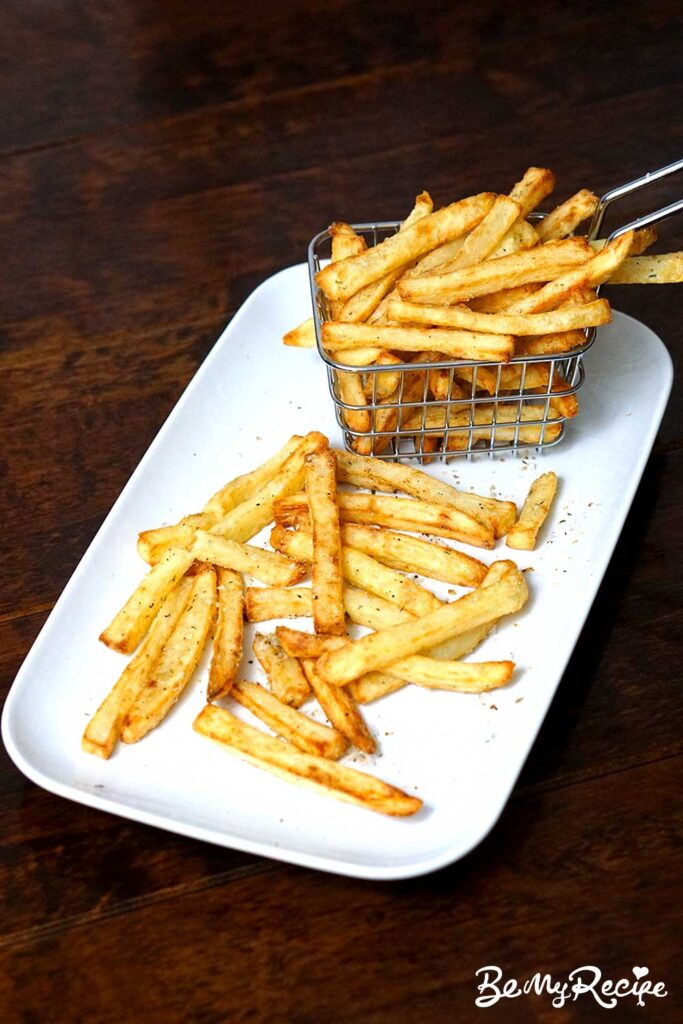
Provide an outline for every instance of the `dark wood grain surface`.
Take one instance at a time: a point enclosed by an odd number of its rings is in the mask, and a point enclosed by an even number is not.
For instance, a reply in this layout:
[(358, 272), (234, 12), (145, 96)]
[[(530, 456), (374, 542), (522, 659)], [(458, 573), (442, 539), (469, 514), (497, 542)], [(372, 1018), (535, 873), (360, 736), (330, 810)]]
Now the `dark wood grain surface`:
[[(677, 2), (528, 4), (324, 0), (187, 3), (183, 0), (4, 0), (0, 14), (0, 358), (1, 446), (0, 686), (3, 697), (51, 608), (105, 515), (220, 330), (254, 286), (277, 269), (302, 260), (308, 237), (333, 218), (359, 220), (400, 216), (418, 189), (427, 186), (440, 201), (479, 188), (506, 190), (530, 162), (553, 167), (561, 199), (583, 185), (599, 191), (679, 157), (683, 151), (683, 19)], [(340, 879), (193, 842), (60, 800), (28, 783), (0, 751), (0, 1022), (92, 1021), (395, 1024), (501, 1021), (681, 1021), (681, 577), (683, 446), (680, 396), (676, 387), (622, 537), (560, 689), (503, 817), (486, 840), (462, 862), (426, 878), (389, 885)], [(668, 998), (607, 1011), (587, 1001), (554, 1010), (546, 997), (529, 996), (477, 1010), (474, 970), (490, 962), (517, 978), (594, 963), (615, 978), (642, 964), (668, 983)], [(665, 339), (677, 366), (683, 355), (683, 287), (611, 289), (612, 303), (647, 323)], [(683, 247), (683, 226), (672, 223), (662, 230), (662, 248)], [(658, 191), (652, 203), (678, 197), (681, 183)]]

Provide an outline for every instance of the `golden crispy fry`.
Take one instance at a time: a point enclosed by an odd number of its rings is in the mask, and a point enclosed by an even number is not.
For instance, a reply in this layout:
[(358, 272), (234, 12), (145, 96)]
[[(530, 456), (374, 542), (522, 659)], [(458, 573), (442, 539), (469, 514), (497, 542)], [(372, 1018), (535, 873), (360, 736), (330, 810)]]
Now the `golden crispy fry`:
[(659, 255), (632, 257), (624, 261), (619, 268), (608, 277), (608, 284), (656, 284), (675, 283), (683, 281), (683, 252), (676, 252)]
[(267, 676), (272, 692), (279, 701), (295, 708), (300, 707), (310, 694), (310, 688), (299, 663), (286, 654), (276, 636), (272, 634), (266, 635), (256, 632), (252, 643), (253, 651)]
[(153, 666), (174, 629), (188, 602), (192, 587), (192, 579), (185, 577), (165, 600), (140, 648), (128, 664), (112, 689), (89, 721), (82, 739), (82, 750), (105, 759), (109, 758), (118, 740), (124, 719), (146, 681)]
[(481, 561), (451, 547), (389, 530), (357, 524), (345, 524), (341, 529), (342, 541), (344, 545), (362, 552), (397, 570), (418, 573), (423, 576), (457, 585), (472, 587), (480, 586), (488, 569)]
[(451, 637), (519, 610), (527, 600), (527, 589), (524, 578), (512, 564), (510, 570), (499, 582), (469, 593), (457, 600), (411, 622), (403, 623), (347, 643), (345, 647), (322, 656), (316, 663), (319, 676), (332, 685), (341, 686), (370, 671), (384, 668), (399, 659), (416, 653), (428, 646), (434, 645)]
[[(478, 440), (490, 441), (492, 429), (493, 417), (495, 412), (495, 443), (510, 443), (517, 439), (521, 444), (536, 445), (542, 441), (549, 442), (557, 438), (561, 430), (561, 423), (551, 421), (544, 426), (535, 421), (543, 420), (546, 405), (539, 400), (539, 404), (529, 402), (520, 409), (516, 403), (499, 402), (495, 407), (487, 404), (478, 405), (473, 414), (474, 426), (470, 427), (470, 410), (453, 411), (448, 415), (449, 433), (446, 447), (450, 451), (463, 450), (468, 447), (468, 437), (474, 442)], [(426, 426), (433, 430), (443, 427), (445, 418), (443, 407), (428, 409)], [(519, 417), (520, 426), (516, 425)]]
[[(524, 220), (519, 220), (510, 230), (496, 250), (491, 254), (490, 259), (495, 259), (515, 253), (525, 249), (531, 248), (538, 244), (539, 240), (537, 232), (531, 224)], [(444, 266), (441, 271), (446, 270)]]
[(213, 567), (204, 565), (193, 578), (189, 600), (149, 676), (126, 715), (121, 731), (121, 739), (126, 743), (138, 742), (163, 720), (178, 700), (195, 670), (214, 623), (216, 610), (216, 575)]
[(283, 343), (287, 346), (302, 348), (306, 348), (315, 347), (316, 341), (314, 321), (312, 317), (304, 321), (297, 327), (291, 330), (284, 335), (282, 339)]
[[(342, 403), (358, 407), (350, 409), (343, 409), (343, 418), (349, 430), (358, 433), (369, 433), (371, 424), (370, 414), (366, 407), (367, 399), (364, 391), (360, 374), (339, 371), (335, 373), (339, 398)], [(372, 440), (368, 439), (359, 439), (359, 442), (364, 449), (364, 454), (369, 454), (372, 448)]]
[(316, 632), (345, 636), (345, 619), (342, 598), (342, 550), (338, 510), (336, 502), (336, 460), (333, 452), (326, 448), (307, 457), (305, 471), (305, 487), (312, 532), (312, 593), (314, 625)]
[[(560, 302), (579, 289), (587, 287), (596, 287), (612, 275), (628, 256), (633, 240), (633, 231), (629, 231), (612, 241), (580, 267), (564, 273), (532, 295), (513, 304), (507, 311), (512, 314), (528, 314), (541, 313), (555, 308)], [(569, 327), (593, 326), (593, 324), (578, 324)], [(544, 333), (548, 333), (558, 328), (550, 326)]]
[[(657, 229), (653, 226), (649, 226), (635, 231), (630, 253), (631, 257), (640, 255), (648, 249), (658, 238)], [(607, 239), (604, 238), (600, 239), (594, 239), (589, 241), (590, 247), (597, 251), (604, 248), (607, 243)]]
[(206, 504), (203, 510), (204, 514), (215, 515), (216, 521), (228, 512), (250, 498), (271, 481), (285, 463), (304, 442), (304, 438), (298, 435), (293, 435), (280, 450), (255, 469), (239, 476), (229, 482), (216, 492)]
[(245, 593), (245, 612), (247, 621), (252, 622), (266, 621), (271, 619), (305, 617), (312, 617), (312, 597), (310, 588), (280, 588), (248, 587)]
[[(386, 674), (398, 676), (403, 682), (411, 682), (429, 689), (442, 689), (460, 692), (479, 693), (498, 688), (509, 683), (514, 669), (514, 663), (509, 661), (470, 663), (458, 661), (445, 661), (417, 655), (400, 659), (386, 667)], [(341, 637), (308, 634), (280, 626), (278, 636), (290, 656), (311, 659), (315, 659), (331, 651), (339, 650), (346, 645)]]
[(348, 366), (353, 366), (365, 369), (376, 362), (379, 358), (385, 354), (383, 350), (378, 348), (361, 348), (357, 349), (348, 349), (338, 352), (331, 353), (332, 357), (339, 363)]
[(233, 570), (220, 567), (217, 570), (217, 619), (206, 695), (211, 699), (227, 694), (238, 674), (243, 648), (244, 587), (241, 575)]
[(422, 801), (405, 793), (383, 781), (327, 759), (303, 753), (289, 744), (264, 734), (240, 721), (222, 708), (207, 705), (195, 720), (194, 730), (221, 743), (223, 747), (243, 759), (288, 781), (312, 788), (321, 793), (382, 813), (401, 816), (413, 814), (422, 807)]
[(337, 731), (313, 720), (303, 713), (284, 703), (263, 687), (253, 682), (239, 681), (232, 688), (231, 695), (235, 700), (263, 721), (267, 726), (301, 750), (311, 754), (336, 760), (344, 754), (348, 747), (348, 741)]
[(535, 337), (530, 336), (519, 338), (516, 344), (516, 355), (554, 355), (570, 351), (585, 344), (587, 340), (582, 330), (575, 330), (548, 334)]
[[(551, 418), (561, 417), (572, 418), (578, 414), (579, 408), (578, 398), (576, 394), (564, 395), (558, 393), (565, 389), (553, 384), (552, 392), (553, 396), (550, 401), (549, 406)], [(545, 394), (546, 389), (541, 389), (540, 393)]]
[(148, 564), (155, 565), (171, 547), (187, 548), (191, 545), (197, 529), (209, 529), (221, 517), (205, 512), (188, 515), (175, 524), (143, 531), (138, 536), (137, 548), (140, 555)]
[(549, 513), (551, 505), (556, 493), (557, 485), (557, 475), (552, 472), (547, 472), (535, 480), (531, 486), (517, 522), (510, 531), (506, 539), (507, 546), (521, 550), (534, 550), (538, 533)]
[[(440, 606), (441, 602), (432, 594), (407, 577), (357, 550), (344, 546), (342, 550), (341, 564), (344, 578), (354, 585), (362, 588), (416, 614), (423, 614)], [(272, 546), (281, 551), (292, 553), (296, 552), (299, 557), (310, 561), (313, 554), (313, 541), (310, 533), (302, 530), (292, 531), (276, 526), (272, 531), (270, 541)]]
[(407, 683), (398, 676), (393, 676), (383, 672), (371, 672), (350, 683), (346, 688), (347, 692), (353, 697), (357, 704), (366, 704), (405, 687)]
[(393, 235), (361, 255), (337, 263), (333, 262), (318, 273), (316, 282), (330, 299), (345, 300), (366, 285), (415, 260), (435, 247), (463, 234), (475, 227), (487, 212), (494, 200), (493, 193), (484, 193), (457, 202), (423, 218), (404, 231)]
[[(387, 398), (397, 390), (400, 382), (398, 371), (387, 370), (386, 372), (378, 372), (368, 373), (364, 389), (366, 396), (370, 402), (376, 403)], [(390, 352), (382, 352), (375, 362), (375, 365), (384, 366), (391, 366), (402, 365), (402, 360)]]
[(272, 510), (274, 501), (303, 487), (304, 470), (304, 461), (307, 454), (328, 446), (328, 438), (317, 432), (311, 432), (304, 437), (297, 448), (285, 461), (267, 483), (246, 500), (231, 510), (211, 528), (211, 532), (223, 537), (240, 542), (245, 542), (255, 535), (272, 520)]
[(141, 582), (123, 607), (100, 636), (100, 640), (108, 646), (123, 653), (132, 653), (146, 633), (162, 603), (191, 565), (195, 556), (185, 549), (171, 547), (156, 565), (152, 568)]
[(537, 231), (541, 242), (563, 238), (571, 235), (580, 223), (593, 215), (599, 201), (598, 197), (587, 189), (582, 189), (563, 203), (559, 205), (546, 216), (537, 226)]
[[(363, 287), (344, 302), (335, 310), (335, 319), (347, 322), (360, 322), (366, 320), (376, 309), (386, 294), (391, 290), (402, 271), (398, 269)], [(425, 216), (433, 212), (433, 205), (429, 193), (424, 192), (416, 197), (415, 204), (412, 210), (399, 229), (399, 233), (404, 231)], [(343, 258), (333, 252), (333, 259)]]
[(336, 450), (338, 481), (373, 490), (388, 491), (399, 490), (424, 502), (439, 506), (446, 506), (462, 512), (493, 531), (495, 537), (503, 536), (515, 520), (517, 511), (514, 503), (458, 490), (450, 485), (435, 479), (422, 471), (403, 464), (363, 458), (348, 452)]
[(526, 218), (531, 211), (548, 195), (552, 192), (555, 186), (555, 177), (551, 170), (543, 168), (530, 167), (525, 173), (522, 179), (516, 183), (510, 193), (510, 197), (517, 202), (520, 207), (521, 218)]
[[(494, 536), (493, 529), (478, 521), (471, 515), (456, 508), (443, 505), (437, 506), (415, 499), (338, 492), (338, 501), (341, 523), (351, 522), (377, 525), (404, 531), (431, 534), (457, 540), (483, 548), (493, 548)], [(274, 509), (276, 523), (280, 525), (297, 525), (300, 512), (308, 510), (304, 494), (296, 494), (277, 502)], [(443, 416), (430, 409), (428, 413), (428, 425), (432, 428), (443, 425)]]
[[(367, 402), (362, 386), (362, 380), (359, 374), (348, 372), (337, 372), (336, 381), (340, 400), (347, 405), (356, 406), (357, 408), (344, 410), (343, 417), (350, 430), (362, 433), (368, 433), (370, 429), (370, 415), (364, 407)], [(367, 247), (364, 237), (358, 235), (350, 225), (342, 224), (333, 224), (330, 229), (332, 233), (332, 261), (340, 261), (365, 251)], [(341, 314), (341, 302), (330, 302), (331, 314), (335, 318)], [(362, 444), (367, 455), (371, 450), (371, 441), (367, 440)]]
[[(425, 375), (423, 371), (414, 372), (404, 371), (403, 376), (403, 384), (398, 386), (396, 392), (388, 397), (383, 407), (375, 409), (372, 413), (373, 425), (374, 430), (378, 432), (389, 432), (401, 429), (406, 415), (405, 405), (398, 403), (408, 403), (422, 400), (424, 396), (424, 387)], [(373, 451), (378, 455), (390, 444), (391, 438), (390, 434), (386, 433), (375, 439)], [(368, 454), (362, 449), (357, 453), (362, 456)]]
[(601, 299), (594, 302), (552, 312), (516, 314), (494, 314), (475, 312), (463, 305), (435, 306), (399, 301), (392, 303), (389, 314), (396, 320), (505, 335), (537, 335), (602, 325), (611, 321), (611, 310), (607, 300)]
[(280, 554), (263, 550), (252, 545), (242, 543), (213, 535), (204, 531), (198, 531), (190, 553), (197, 559), (250, 575), (261, 582), (275, 586), (288, 586), (299, 582), (307, 573), (306, 566), (291, 561)]
[(454, 359), (472, 359), (497, 362), (509, 360), (514, 353), (514, 336), (494, 336), (479, 332), (410, 326), (355, 324), (345, 324), (335, 321), (323, 323), (323, 343), (328, 350), (334, 351), (343, 359), (343, 353), (358, 347), (379, 346), (394, 351), (417, 352), (429, 349)]
[(520, 217), (521, 209), (517, 202), (505, 195), (499, 195), (486, 215), (467, 237), (459, 251), (448, 265), (448, 270), (467, 267), (481, 262), (489, 257), (502, 242), (508, 232)]
[(475, 312), (488, 313), (500, 313), (505, 312), (516, 302), (533, 294), (543, 286), (539, 283), (535, 282), (501, 290), (490, 294), (472, 298), (468, 303), (469, 308)]
[(577, 237), (563, 240), (550, 242), (506, 256), (488, 260), (475, 266), (427, 277), (400, 280), (398, 287), (401, 297), (408, 300), (425, 303), (434, 302), (445, 302), (450, 304), (515, 286), (552, 279), (564, 271), (583, 264), (593, 253), (586, 241)]
[(351, 695), (339, 688), (330, 684), (319, 676), (315, 660), (303, 659), (302, 664), (305, 675), (314, 694), (324, 713), (334, 728), (345, 737), (356, 747), (370, 755), (376, 751), (376, 743)]
[[(409, 621), (411, 616), (378, 598), (373, 598), (354, 588), (348, 587), (345, 591), (345, 606), (350, 619), (357, 624), (375, 630), (383, 629), (402, 621)], [(429, 658), (448, 661), (465, 657), (481, 644), (496, 623), (492, 621), (461, 633), (420, 653)], [(358, 703), (367, 703), (398, 689), (406, 683), (398, 677), (376, 672), (371, 672), (349, 684), (347, 688)], [(508, 573), (511, 562), (493, 562), (481, 586), (486, 587), (498, 582)]]
[(302, 437), (294, 435), (276, 454), (254, 470), (239, 476), (225, 485), (209, 499), (201, 513), (184, 517), (177, 525), (145, 531), (139, 535), (138, 551), (144, 559), (151, 563), (157, 562), (160, 554), (170, 546), (188, 546), (194, 538), (194, 529), (209, 529), (226, 513), (251, 496), (267, 483), (302, 442)]

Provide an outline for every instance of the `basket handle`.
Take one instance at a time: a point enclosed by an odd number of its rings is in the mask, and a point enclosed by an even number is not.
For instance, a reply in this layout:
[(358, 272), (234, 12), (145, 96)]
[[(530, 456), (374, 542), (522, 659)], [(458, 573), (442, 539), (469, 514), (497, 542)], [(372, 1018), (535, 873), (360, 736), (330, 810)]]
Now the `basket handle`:
[[(657, 181), (683, 170), (683, 158), (670, 164), (610, 190), (601, 197), (592, 219), (588, 235), (589, 241), (597, 238), (609, 206), (620, 199), (652, 184)], [(669, 217), (683, 209), (683, 199), (667, 207), (637, 219), (628, 224), (615, 230), (609, 237), (614, 238), (632, 228), (641, 228)]]

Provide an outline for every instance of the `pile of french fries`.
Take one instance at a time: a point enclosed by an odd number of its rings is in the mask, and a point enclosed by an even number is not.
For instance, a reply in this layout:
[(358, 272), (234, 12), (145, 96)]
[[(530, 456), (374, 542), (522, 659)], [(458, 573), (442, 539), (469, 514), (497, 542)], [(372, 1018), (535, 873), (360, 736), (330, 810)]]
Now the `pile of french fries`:
[[(227, 483), (201, 510), (172, 525), (144, 531), (138, 538), (138, 550), (151, 568), (99, 638), (109, 647), (131, 657), (117, 682), (86, 726), (82, 741), (83, 750), (108, 759), (118, 742), (137, 743), (166, 717), (192, 678), (206, 644), (213, 639), (205, 705), (193, 727), (234, 754), (285, 779), (388, 815), (411, 815), (419, 809), (422, 801), (379, 779), (338, 762), (351, 746), (371, 755), (377, 746), (360, 706), (408, 685), (477, 694), (509, 683), (515, 666), (509, 661), (466, 662), (461, 659), (476, 649), (500, 619), (517, 613), (528, 599), (525, 578), (511, 559), (495, 560), (490, 566), (438, 537), (488, 550), (506, 534), (510, 547), (532, 550), (555, 493), (555, 475), (547, 472), (535, 482), (519, 517), (514, 503), (461, 491), (416, 469), (331, 449), (325, 435), (315, 432), (293, 437), (264, 465)], [(282, 618), (312, 619), (314, 632), (281, 626), (270, 633), (256, 632), (252, 647), (270, 686), (241, 679), (245, 620), (257, 623)], [(415, 574), (469, 589), (456, 600), (442, 601), (414, 579)], [(232, 714), (233, 701), (246, 708), (272, 731), (265, 733)], [(271, 523), (270, 551), (247, 543)], [(301, 709), (316, 702), (330, 724), (324, 725)], [(370, 631), (355, 641), (346, 634), (349, 621)], [(310, 570), (310, 585), (300, 586)]]
[[(485, 191), (434, 211), (431, 196), (423, 191), (397, 233), (372, 247), (346, 222), (331, 225), (331, 262), (316, 274), (328, 314), (322, 325), (322, 344), (334, 361), (359, 370), (336, 371), (336, 392), (353, 449), (361, 454), (382, 454), (396, 437), (415, 437), (417, 452), (458, 451), (490, 440), (495, 425), (495, 442), (534, 445), (558, 438), (563, 420), (577, 415), (578, 402), (563, 374), (562, 358), (586, 343), (585, 329), (605, 324), (612, 318), (608, 301), (595, 293), (600, 284), (666, 283), (683, 281), (683, 253), (641, 256), (657, 237), (653, 228), (627, 232), (610, 242), (589, 239), (574, 232), (594, 213), (599, 198), (585, 188), (532, 224), (527, 218), (555, 187), (555, 177), (549, 169), (530, 167), (507, 196)], [(305, 348), (316, 344), (312, 317), (284, 336), (284, 344)], [(424, 363), (453, 361), (449, 368), (424, 369)], [(477, 403), (472, 413), (471, 399), (489, 396), (503, 401)], [(548, 361), (524, 362), (525, 358), (548, 355)], [(459, 361), (476, 361), (476, 367), (459, 365)], [(421, 369), (407, 369), (411, 363), (423, 364)]]

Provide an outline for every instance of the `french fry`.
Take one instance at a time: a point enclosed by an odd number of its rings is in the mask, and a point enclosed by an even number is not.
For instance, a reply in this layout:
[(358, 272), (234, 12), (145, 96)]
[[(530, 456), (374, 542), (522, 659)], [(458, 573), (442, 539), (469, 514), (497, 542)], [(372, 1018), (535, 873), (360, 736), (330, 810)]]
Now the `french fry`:
[(225, 485), (209, 499), (201, 513), (184, 517), (176, 525), (145, 531), (139, 535), (138, 546), (139, 552), (144, 559), (151, 563), (157, 562), (160, 554), (170, 546), (186, 546), (191, 543), (196, 529), (208, 529), (230, 510), (251, 496), (269, 481), (301, 443), (302, 437), (294, 435), (276, 454), (254, 470), (239, 476)]
[(543, 286), (536, 282), (505, 289), (470, 299), (468, 305), (472, 311), (485, 313), (501, 313), (506, 311), (516, 302), (533, 294)]
[(272, 693), (256, 683), (244, 681), (237, 681), (231, 691), (231, 696), (274, 731), (304, 752), (336, 760), (344, 754), (348, 747), (348, 741), (337, 731), (313, 720), (301, 712), (281, 701)]
[(507, 546), (518, 550), (531, 550), (535, 549), (538, 533), (549, 513), (557, 488), (557, 475), (552, 472), (547, 472), (536, 479), (531, 486), (517, 522), (510, 531), (506, 539)]
[(410, 263), (434, 248), (471, 230), (484, 217), (494, 200), (493, 193), (484, 193), (461, 200), (425, 217), (407, 229), (392, 236), (358, 256), (337, 263), (333, 262), (317, 273), (317, 282), (328, 298), (340, 300), (347, 299), (361, 288), (406, 264)]
[[(629, 254), (633, 240), (633, 231), (629, 231), (613, 240), (580, 267), (564, 273), (532, 295), (513, 304), (508, 310), (508, 314), (538, 314), (555, 308), (560, 302), (579, 289), (597, 286), (609, 278), (624, 261)], [(549, 333), (559, 328), (550, 325), (547, 330), (539, 333)], [(581, 326), (596, 326), (593, 324), (585, 324), (573, 323), (570, 328)], [(600, 323), (609, 322), (601, 319)], [(582, 305), (580, 309), (588, 308)]]
[(252, 644), (253, 651), (267, 677), (273, 694), (280, 702), (297, 709), (310, 696), (310, 688), (299, 662), (289, 657), (284, 651), (277, 637), (272, 634), (267, 635), (256, 632)]
[(195, 720), (193, 728), (199, 733), (220, 743), (223, 748), (249, 762), (291, 782), (311, 788), (322, 794), (340, 799), (380, 813), (402, 816), (417, 813), (423, 802), (376, 778), (330, 760), (301, 752), (291, 745), (264, 734), (240, 721), (222, 708), (207, 705)]
[[(449, 434), (446, 444), (448, 451), (464, 450), (467, 446), (469, 437), (474, 442), (480, 440), (489, 441), (493, 430), (496, 442), (509, 443), (517, 439), (521, 444), (537, 445), (543, 441), (547, 443), (557, 439), (562, 428), (560, 423), (550, 421), (544, 425), (540, 421), (544, 419), (545, 404), (539, 401), (538, 405), (530, 402), (519, 408), (516, 403), (498, 402), (496, 406), (480, 405), (473, 412), (474, 425), (470, 426), (470, 410), (453, 412), (448, 416)], [(445, 417), (441, 409), (429, 409), (427, 419), (427, 426), (432, 429), (443, 426)]]
[[(348, 587), (345, 591), (345, 606), (350, 619), (357, 624), (377, 631), (402, 621), (409, 621), (410, 616), (378, 598), (373, 598), (354, 588)], [(448, 661), (462, 658), (469, 654), (481, 644), (496, 623), (493, 621), (450, 638), (421, 653), (428, 658)], [(405, 682), (398, 677), (389, 675), (385, 672), (371, 672), (349, 684), (347, 689), (358, 703), (364, 704), (375, 700), (404, 686)], [(495, 561), (489, 569), (482, 586), (487, 587), (503, 578), (510, 570), (511, 563)]]
[(217, 567), (217, 619), (207, 687), (207, 698), (213, 699), (228, 693), (238, 673), (243, 649), (243, 626), (244, 604), (243, 582), (240, 574), (230, 569)]
[[(370, 415), (366, 408), (367, 402), (362, 386), (362, 380), (359, 374), (350, 372), (338, 371), (335, 376), (340, 400), (347, 405), (357, 407), (343, 410), (344, 421), (351, 431), (365, 433), (370, 432)], [(367, 247), (365, 239), (357, 234), (353, 228), (345, 224), (335, 224), (330, 227), (332, 234), (332, 261), (340, 261), (365, 251)], [(331, 313), (333, 318), (340, 316), (342, 303), (338, 302), (331, 302)], [(371, 452), (371, 440), (358, 441), (366, 455)]]
[(626, 259), (607, 279), (607, 284), (658, 284), (675, 283), (683, 281), (683, 251), (665, 254), (646, 256), (637, 256)]
[(542, 242), (554, 239), (559, 239), (571, 235), (580, 223), (593, 215), (599, 201), (598, 197), (587, 189), (582, 189), (574, 195), (551, 211), (537, 226), (537, 230), (539, 237)]
[(328, 439), (323, 435), (315, 431), (306, 435), (273, 476), (249, 498), (231, 510), (211, 528), (211, 532), (223, 537), (240, 542), (245, 542), (254, 536), (272, 520), (273, 503), (279, 498), (300, 489), (303, 485), (304, 473), (304, 461), (307, 454), (328, 446)]
[(435, 479), (421, 470), (402, 464), (363, 458), (355, 454), (335, 449), (338, 481), (368, 489), (384, 491), (401, 491), (423, 502), (452, 508), (464, 513), (492, 530), (495, 537), (503, 536), (515, 521), (517, 510), (514, 503), (459, 490), (446, 483)]
[[(341, 553), (341, 566), (344, 577), (353, 585), (358, 586), (416, 614), (423, 614), (440, 606), (441, 602), (432, 594), (407, 577), (357, 550), (344, 546)], [(290, 553), (296, 552), (298, 557), (311, 561), (314, 548), (311, 534), (303, 530), (291, 531), (276, 526), (271, 533), (271, 545), (278, 550)]]
[(516, 183), (510, 193), (510, 198), (517, 202), (520, 208), (520, 214), (522, 218), (526, 218), (530, 212), (534, 210), (538, 204), (552, 192), (555, 186), (555, 177), (551, 170), (544, 168), (530, 167), (525, 173), (522, 179)]
[(494, 336), (479, 332), (410, 326), (355, 324), (345, 324), (335, 321), (329, 321), (323, 324), (323, 343), (327, 349), (342, 355), (348, 350), (361, 347), (378, 346), (394, 351), (417, 352), (424, 350), (432, 350), (454, 359), (472, 359), (486, 361), (501, 362), (509, 360), (514, 353), (514, 336)]
[[(343, 419), (350, 431), (363, 434), (369, 433), (371, 424), (370, 412), (366, 409), (367, 399), (363, 388), (360, 374), (343, 371), (336, 371), (336, 380), (340, 401), (346, 405), (354, 406), (357, 408), (343, 409)], [(358, 442), (364, 454), (369, 454), (372, 449), (372, 439), (359, 439)]]
[(316, 662), (318, 676), (329, 684), (341, 686), (373, 670), (383, 669), (393, 662), (458, 634), (517, 611), (522, 607), (528, 596), (526, 584), (521, 573), (513, 565), (510, 570), (498, 583), (469, 593), (457, 600), (411, 622), (399, 624), (347, 643), (345, 647), (325, 655)]
[[(364, 389), (369, 402), (375, 403), (384, 400), (397, 390), (400, 382), (399, 372), (391, 370), (382, 371), (367, 374), (367, 382)], [(374, 365), (385, 366), (394, 366), (402, 364), (402, 360), (392, 353), (382, 352), (375, 361)]]
[(581, 330), (547, 334), (535, 337), (531, 336), (519, 338), (516, 344), (516, 355), (555, 355), (570, 351), (585, 344), (587, 339)]
[(376, 750), (376, 742), (369, 730), (351, 695), (320, 677), (315, 660), (303, 659), (301, 663), (307, 680), (321, 708), (333, 727), (344, 736), (356, 747), (366, 753), (373, 754)]
[(172, 633), (189, 600), (192, 587), (192, 579), (185, 577), (167, 597), (152, 624), (148, 634), (133, 658), (129, 662), (114, 686), (89, 721), (82, 738), (82, 750), (105, 759), (109, 758), (118, 740), (124, 719), (146, 681), (155, 663)]
[(99, 639), (109, 647), (122, 653), (132, 653), (141, 641), (164, 600), (189, 568), (195, 556), (185, 549), (179, 548), (170, 548), (163, 557), (147, 574), (127, 601), (108, 626), (101, 634)]
[(198, 531), (190, 553), (194, 558), (250, 575), (261, 582), (276, 586), (288, 586), (299, 582), (307, 573), (306, 566), (292, 561), (278, 553), (266, 551), (251, 545), (213, 535), (204, 531)]
[(150, 674), (127, 713), (121, 729), (121, 739), (126, 743), (137, 743), (164, 719), (178, 700), (194, 672), (214, 623), (216, 608), (216, 574), (211, 566), (203, 565), (192, 579), (190, 596), (187, 604)]
[[(635, 230), (630, 256), (639, 256), (644, 252), (657, 240), (658, 236), (656, 227), (652, 226)], [(604, 238), (588, 240), (590, 245), (595, 251), (602, 249), (606, 245), (608, 240)]]
[[(538, 244), (539, 239), (536, 231), (533, 226), (524, 220), (518, 220), (516, 224), (512, 227), (496, 250), (493, 252), (489, 258), (494, 259), (504, 256), (510, 255), (516, 252), (533, 247)], [(443, 266), (442, 270), (447, 269)]]
[(376, 559), (394, 569), (406, 572), (414, 572), (426, 577), (462, 586), (475, 587), (480, 586), (488, 569), (481, 561), (451, 547), (389, 530), (356, 524), (346, 524), (340, 529), (343, 544)]
[(345, 635), (345, 619), (342, 598), (342, 550), (338, 510), (336, 502), (336, 461), (334, 453), (326, 449), (307, 456), (305, 468), (305, 487), (312, 532), (312, 596), (314, 625), (316, 632)]
[[(393, 286), (400, 275), (402, 271), (398, 269), (365, 286), (348, 298), (335, 312), (335, 318), (347, 322), (360, 322), (366, 320), (375, 310), (381, 301)], [(399, 229), (399, 233), (403, 232), (425, 216), (433, 212), (433, 205), (431, 197), (426, 191), (416, 197), (414, 207)], [(345, 258), (333, 252), (333, 259)]]
[[(424, 372), (412, 372), (404, 370), (402, 386), (400, 380), (396, 392), (388, 397), (381, 407), (374, 409), (372, 415), (374, 432), (382, 432), (383, 436), (379, 436), (374, 439), (373, 451), (377, 454), (381, 454), (391, 443), (391, 432), (402, 428), (406, 412), (404, 403), (408, 403), (424, 399), (424, 387), (425, 377)], [(357, 453), (362, 456), (368, 454), (362, 450)]]
[(347, 692), (353, 697), (357, 704), (367, 704), (403, 688), (407, 685), (401, 678), (382, 672), (371, 672), (349, 684), (346, 688)]
[(299, 325), (285, 334), (282, 339), (283, 343), (287, 346), (302, 348), (308, 348), (315, 347), (316, 341), (314, 321), (312, 317), (304, 321)]
[(490, 259), (474, 266), (433, 276), (400, 280), (398, 288), (402, 298), (420, 303), (443, 302), (450, 304), (515, 286), (540, 281), (548, 281), (564, 271), (583, 264), (593, 253), (586, 241), (577, 237), (547, 243), (506, 256)]
[[(385, 668), (386, 674), (395, 675), (404, 682), (411, 682), (429, 689), (442, 689), (460, 692), (479, 693), (498, 688), (509, 683), (515, 666), (511, 661), (470, 663), (438, 660), (414, 654), (390, 664)], [(280, 626), (278, 636), (287, 652), (294, 657), (313, 659), (346, 646), (342, 637), (306, 634)]]
[(502, 242), (508, 232), (520, 217), (521, 209), (516, 200), (504, 195), (499, 195), (486, 215), (466, 238), (463, 245), (448, 265), (449, 270), (471, 266), (487, 259)]
[(463, 305), (435, 306), (399, 301), (392, 303), (390, 313), (394, 320), (428, 324), (437, 327), (450, 327), (472, 331), (505, 335), (542, 335), (550, 333), (602, 325), (611, 321), (611, 310), (607, 300), (599, 299), (594, 302), (566, 309), (547, 312), (516, 314), (505, 313), (495, 314), (475, 312)]
[[(372, 524), (409, 532), (425, 533), (445, 537), (484, 548), (493, 548), (494, 538), (493, 529), (476, 520), (473, 516), (456, 508), (443, 505), (435, 506), (416, 499), (339, 492), (337, 498), (341, 522)], [(273, 510), (277, 525), (296, 525), (302, 512), (308, 511), (305, 494), (295, 494), (277, 502)], [(431, 408), (428, 412), (428, 426), (433, 428), (443, 425), (443, 416)], [(451, 418), (455, 421), (455, 413)]]
[(312, 617), (312, 597), (310, 588), (278, 588), (248, 587), (245, 592), (245, 613), (248, 622), (257, 622), (283, 618)]
[(230, 511), (254, 495), (270, 482), (287, 461), (302, 445), (304, 438), (299, 435), (293, 435), (280, 450), (255, 469), (239, 476), (227, 483), (212, 496), (204, 507), (203, 512), (209, 515), (215, 515), (216, 521)]

